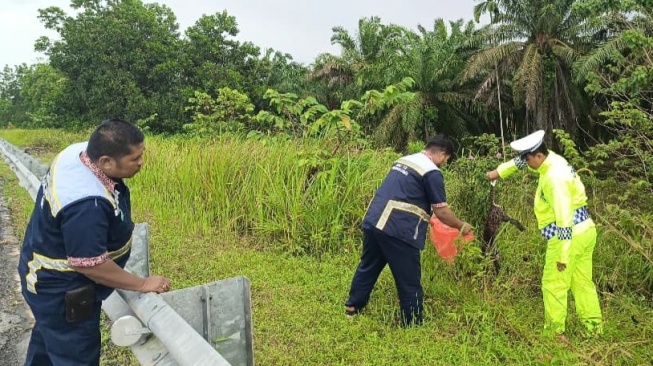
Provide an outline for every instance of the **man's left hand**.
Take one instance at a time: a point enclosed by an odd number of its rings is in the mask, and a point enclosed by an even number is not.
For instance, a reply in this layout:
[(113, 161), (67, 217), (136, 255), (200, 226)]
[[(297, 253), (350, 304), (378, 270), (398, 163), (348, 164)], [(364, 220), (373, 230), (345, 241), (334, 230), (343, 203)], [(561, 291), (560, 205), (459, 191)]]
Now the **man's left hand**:
[(557, 267), (558, 271), (560, 271), (561, 272), (565, 270), (567, 266), (566, 263), (557, 262)]

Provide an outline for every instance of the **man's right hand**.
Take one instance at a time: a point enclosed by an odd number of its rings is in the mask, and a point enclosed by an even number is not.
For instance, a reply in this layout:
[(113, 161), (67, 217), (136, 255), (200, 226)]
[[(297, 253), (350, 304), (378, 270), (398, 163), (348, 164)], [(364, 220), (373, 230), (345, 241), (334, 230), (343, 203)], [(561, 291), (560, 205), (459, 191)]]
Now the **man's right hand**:
[(115, 288), (141, 292), (156, 292), (158, 293), (170, 291), (170, 282), (165, 276), (151, 276), (147, 278), (143, 278), (135, 275), (121, 268), (112, 260), (108, 260), (104, 262), (90, 267), (72, 267), (78, 272), (86, 276), (97, 283), (110, 287)]
[(139, 291), (142, 292), (152, 292), (161, 293), (166, 292), (170, 290), (170, 281), (166, 277), (157, 275), (153, 275), (146, 278), (141, 287)]
[(462, 235), (466, 235), (470, 233), (472, 228), (470, 224), (466, 222), (463, 222), (463, 225), (462, 225), (460, 230)]
[(492, 181), (496, 180), (500, 178), (499, 174), (497, 170), (492, 170), (494, 171), (487, 172), (486, 175), (486, 179)]

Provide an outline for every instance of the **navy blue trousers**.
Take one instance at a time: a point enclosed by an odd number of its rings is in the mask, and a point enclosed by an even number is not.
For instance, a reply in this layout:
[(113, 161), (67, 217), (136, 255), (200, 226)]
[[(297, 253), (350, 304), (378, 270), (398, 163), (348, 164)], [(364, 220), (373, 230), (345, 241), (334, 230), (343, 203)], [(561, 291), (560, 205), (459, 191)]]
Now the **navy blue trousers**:
[(100, 327), (100, 318), (101, 302), (96, 302), (93, 316), (86, 320), (74, 323), (70, 323), (65, 320), (64, 310), (54, 313), (33, 312), (35, 319), (35, 324), (32, 330), (31, 337), (27, 353), (25, 366), (99, 366), (101, 344)]
[(367, 305), (372, 290), (383, 268), (388, 264), (393, 275), (398, 293), (402, 315), (402, 322), (405, 327), (415, 324), (421, 324), (423, 319), (423, 294), (421, 282), (420, 250), (401, 240), (391, 237), (376, 229), (363, 229), (363, 250), (360, 262), (353, 277), (348, 301), (344, 305), (354, 307), (359, 311)]

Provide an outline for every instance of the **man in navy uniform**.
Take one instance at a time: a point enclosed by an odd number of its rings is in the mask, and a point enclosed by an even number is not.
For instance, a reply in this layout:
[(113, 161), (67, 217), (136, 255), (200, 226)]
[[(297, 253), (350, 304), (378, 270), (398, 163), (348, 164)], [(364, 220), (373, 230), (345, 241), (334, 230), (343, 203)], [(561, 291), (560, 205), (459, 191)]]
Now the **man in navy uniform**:
[(402, 157), (395, 162), (372, 200), (362, 223), (363, 235), (363, 249), (361, 259), (353, 278), (348, 299), (345, 304), (346, 315), (358, 314), (367, 304), (372, 290), (383, 268), (388, 264), (394, 277), (399, 297), (402, 316), (402, 324), (406, 326), (422, 324), (423, 318), (423, 294), (421, 284), (420, 253), (424, 248), (430, 213), (435, 214), (444, 224), (461, 230), (462, 234), (470, 233), (471, 226), (457, 218), (447, 205), (443, 176), (439, 168), (445, 164), (453, 153), (453, 142), (442, 136), (437, 136), (426, 144), (424, 150), (419, 153)]
[(129, 190), (122, 179), (133, 177), (143, 165), (144, 137), (141, 131), (131, 123), (113, 118), (101, 123), (91, 135), (88, 142), (74, 144), (63, 150), (55, 159), (43, 180), (37, 196), (33, 212), (27, 227), (18, 267), (23, 294), (35, 318), (25, 365), (82, 366), (99, 365), (100, 353), (100, 316), (101, 302), (108, 297), (115, 288), (144, 292), (164, 292), (170, 289), (170, 281), (162, 276), (138, 277), (123, 269), (130, 255), (133, 226)]

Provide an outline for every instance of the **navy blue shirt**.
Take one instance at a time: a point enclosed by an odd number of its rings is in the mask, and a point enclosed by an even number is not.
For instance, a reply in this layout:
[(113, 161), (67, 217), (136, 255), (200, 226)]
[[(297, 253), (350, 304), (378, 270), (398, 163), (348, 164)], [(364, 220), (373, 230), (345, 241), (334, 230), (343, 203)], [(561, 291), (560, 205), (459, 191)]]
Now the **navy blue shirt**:
[[(106, 197), (86, 197), (63, 207), (54, 218), (48, 200), (43, 199), (43, 185), (39, 190), (33, 212), (26, 230), (18, 269), (24, 294), (31, 306), (42, 311), (61, 311), (65, 292), (94, 282), (87, 277), (73, 270), (70, 263), (80, 266), (91, 266), (110, 259), (123, 268), (128, 260), (131, 246), (130, 242), (134, 225), (131, 218), (131, 208), (129, 188), (120, 179), (114, 188), (119, 192), (118, 211)], [(96, 301), (103, 301), (114, 289), (96, 283)]]
[(432, 212), (432, 205), (439, 207), (447, 206), (445, 187), (442, 173), (428, 157), (423, 154), (419, 153), (403, 157), (395, 162), (376, 193), (363, 220), (363, 229), (375, 228), (391, 236), (401, 240), (419, 249), (423, 249), (425, 243), (429, 217)]

